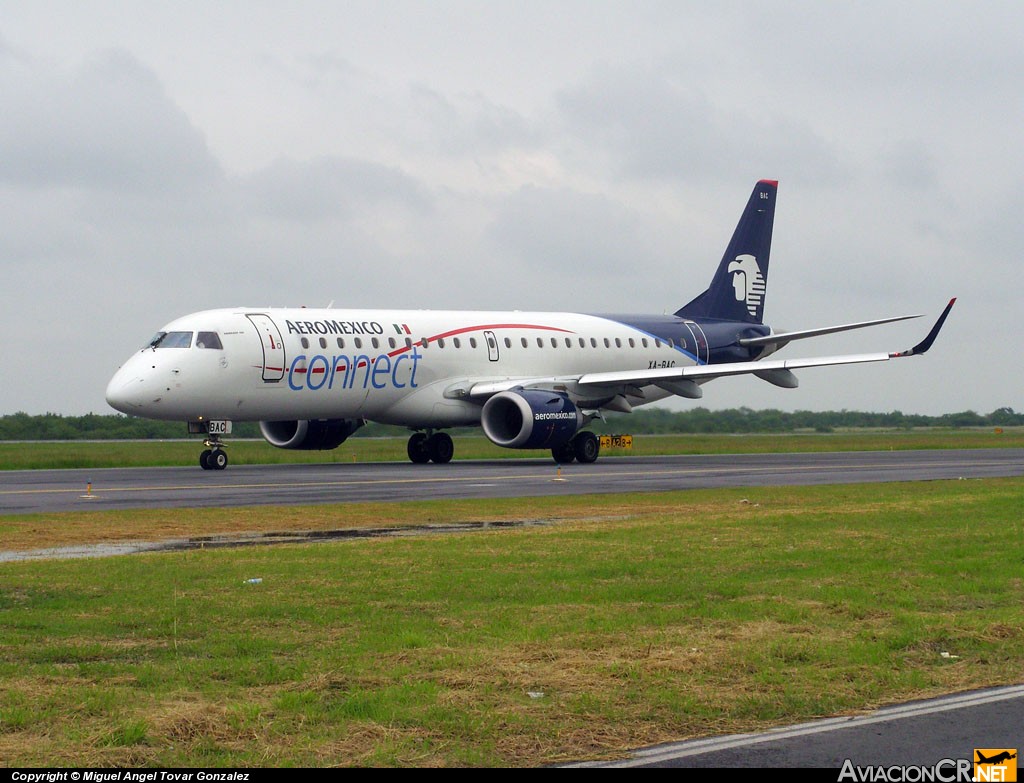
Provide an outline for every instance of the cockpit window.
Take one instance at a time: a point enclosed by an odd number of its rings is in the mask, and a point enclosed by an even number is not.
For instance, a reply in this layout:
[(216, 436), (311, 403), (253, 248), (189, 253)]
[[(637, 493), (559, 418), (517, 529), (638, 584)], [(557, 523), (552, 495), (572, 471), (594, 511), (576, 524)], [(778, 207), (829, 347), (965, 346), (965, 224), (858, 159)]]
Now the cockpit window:
[(190, 348), (192, 339), (192, 332), (158, 332), (150, 342), (147, 347), (155, 349), (158, 348)]
[(207, 332), (201, 331), (197, 333), (196, 348), (215, 349), (223, 349), (222, 343), (217, 332)]

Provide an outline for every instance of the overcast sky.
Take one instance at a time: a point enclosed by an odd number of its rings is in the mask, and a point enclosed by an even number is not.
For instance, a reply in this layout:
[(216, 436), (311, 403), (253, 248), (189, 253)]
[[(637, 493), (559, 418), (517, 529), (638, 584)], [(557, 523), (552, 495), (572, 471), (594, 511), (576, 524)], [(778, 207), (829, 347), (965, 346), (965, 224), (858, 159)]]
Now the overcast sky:
[(756, 179), (780, 180), (765, 319), (776, 328), (798, 329), (908, 313), (925, 313), (925, 319), (792, 344), (781, 357), (905, 349), (922, 337), (950, 297), (960, 297), (944, 332), (928, 356), (877, 365), (804, 370), (798, 390), (780, 390), (754, 378), (714, 380), (699, 404), (712, 408), (850, 409), (934, 414), (1024, 406), (1022, 271), (1024, 171), (1024, 6), (1015, 2), (524, 2), (8, 2), (0, 2), (0, 316), (3, 352), (0, 413), (107, 413), (104, 386), (117, 367), (166, 322), (189, 312), (223, 306), (299, 306), (571, 310), (589, 312), (671, 312), (705, 289)]

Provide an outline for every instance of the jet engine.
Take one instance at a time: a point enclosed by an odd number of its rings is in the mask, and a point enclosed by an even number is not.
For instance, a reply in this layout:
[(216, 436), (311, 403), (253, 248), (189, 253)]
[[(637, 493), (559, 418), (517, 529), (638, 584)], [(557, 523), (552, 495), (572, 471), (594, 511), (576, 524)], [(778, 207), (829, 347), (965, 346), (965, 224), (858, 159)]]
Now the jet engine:
[(494, 444), (508, 448), (527, 449), (556, 447), (567, 443), (584, 423), (584, 416), (565, 394), (550, 391), (531, 389), (514, 389), (495, 394), (484, 405), (481, 416), (481, 423), (485, 434)]
[(327, 450), (336, 448), (365, 423), (363, 419), (330, 419), (321, 420), (260, 421), (260, 431), (264, 438), (272, 445), (279, 448), (298, 450)]

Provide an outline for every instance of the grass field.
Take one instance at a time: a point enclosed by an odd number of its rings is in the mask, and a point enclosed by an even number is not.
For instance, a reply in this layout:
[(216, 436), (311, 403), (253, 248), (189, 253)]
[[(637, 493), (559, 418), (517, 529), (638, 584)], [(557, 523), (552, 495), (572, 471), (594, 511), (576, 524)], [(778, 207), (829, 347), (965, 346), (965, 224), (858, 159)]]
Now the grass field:
[(190, 766), (241, 765), (518, 766), (617, 755), (637, 745), (760, 728), (970, 688), (1020, 682), (1024, 666), (1024, 479), (807, 487), (588, 497), (166, 512), (0, 517), (0, 547), (25, 549), (58, 543), (217, 532), (491, 520), (536, 520), (542, 526), (335, 543), (0, 564), (0, 765)]
[[(1024, 449), (1024, 428), (1007, 428), (999, 432), (992, 430), (907, 430), (757, 435), (636, 435), (632, 451), (614, 450), (605, 453), (639, 455), (800, 452), (1014, 447)], [(202, 446), (199, 440), (185, 441), (78, 441), (22, 443), (0, 442), (0, 470), (91, 468), (137, 466), (197, 465)], [(227, 449), (232, 464), (254, 464), (300, 462), (407, 461), (405, 438), (366, 438), (354, 437), (332, 451), (294, 451), (277, 449), (262, 441), (230, 441)], [(504, 449), (493, 445), (484, 436), (467, 432), (455, 434), (456, 459), (512, 459), (538, 456), (542, 451)]]

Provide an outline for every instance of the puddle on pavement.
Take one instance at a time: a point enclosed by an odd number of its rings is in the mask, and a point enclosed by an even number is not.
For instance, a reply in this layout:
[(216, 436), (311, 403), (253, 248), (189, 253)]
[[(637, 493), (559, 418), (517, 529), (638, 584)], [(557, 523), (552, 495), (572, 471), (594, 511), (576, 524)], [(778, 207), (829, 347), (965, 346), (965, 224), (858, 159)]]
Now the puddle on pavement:
[(105, 557), (150, 552), (182, 551), (191, 549), (220, 548), (308, 543), (381, 537), (397, 537), (444, 533), (461, 533), (493, 529), (549, 526), (558, 520), (551, 519), (530, 519), (532, 520), (476, 521), (445, 524), (311, 531), (280, 531), (263, 533), (231, 534), (151, 541), (134, 541), (48, 548), (20, 551), (0, 551), (0, 563), (47, 559), (68, 559)]

